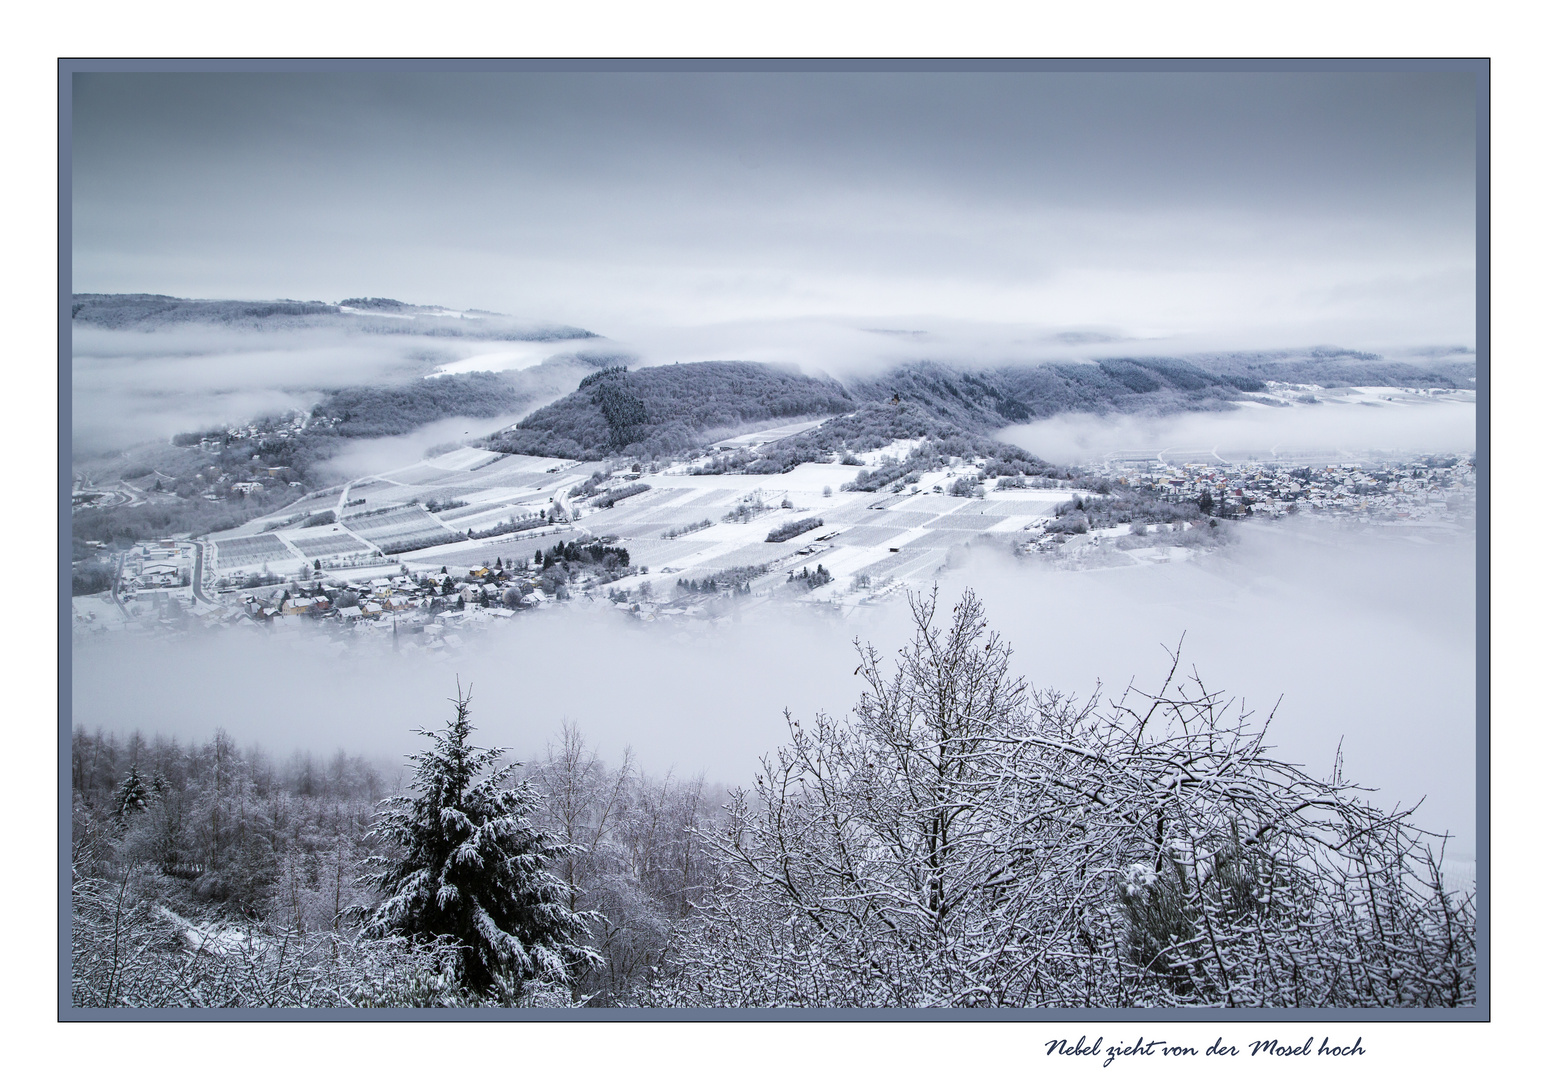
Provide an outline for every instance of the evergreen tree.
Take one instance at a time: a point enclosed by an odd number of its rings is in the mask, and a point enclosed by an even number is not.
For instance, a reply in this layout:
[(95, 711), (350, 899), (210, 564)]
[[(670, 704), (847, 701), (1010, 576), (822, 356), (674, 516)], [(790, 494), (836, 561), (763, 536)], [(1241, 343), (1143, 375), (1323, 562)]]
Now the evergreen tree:
[(134, 814), (144, 811), (147, 807), (151, 793), (136, 765), (132, 763), (128, 773), (114, 793), (111, 814), (114, 819), (122, 823)]
[(459, 690), (455, 717), (442, 732), (418, 731), (433, 741), (433, 748), (409, 758), (416, 768), (412, 794), (385, 800), (374, 835), (391, 843), (397, 850), (370, 860), (378, 868), (364, 880), (387, 897), (371, 911), (360, 910), (368, 937), (405, 936), (421, 941), (449, 939), (460, 948), (464, 982), (476, 992), (512, 1002), (529, 979), (565, 986), (578, 971), (601, 963), (597, 953), (577, 943), (585, 933), (588, 914), (571, 911), (572, 889), (546, 869), (552, 860), (570, 854), (570, 849), (530, 824), (538, 799), (527, 782), (509, 783), (519, 763), (498, 764), (506, 750), (471, 746), (468, 696)]

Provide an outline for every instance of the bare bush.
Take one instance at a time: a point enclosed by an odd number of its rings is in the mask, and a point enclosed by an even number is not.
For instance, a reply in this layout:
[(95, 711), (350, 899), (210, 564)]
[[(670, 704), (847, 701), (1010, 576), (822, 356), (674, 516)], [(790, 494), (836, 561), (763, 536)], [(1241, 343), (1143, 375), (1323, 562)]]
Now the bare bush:
[(450, 942), (415, 944), (399, 940), (370, 941), (349, 933), (299, 931), (294, 928), (250, 923), (191, 922), (159, 903), (156, 873), (130, 864), (108, 879), (77, 871), (72, 884), (72, 1003), (79, 1007), (417, 1007), (481, 1004), (459, 988), (459, 950)]

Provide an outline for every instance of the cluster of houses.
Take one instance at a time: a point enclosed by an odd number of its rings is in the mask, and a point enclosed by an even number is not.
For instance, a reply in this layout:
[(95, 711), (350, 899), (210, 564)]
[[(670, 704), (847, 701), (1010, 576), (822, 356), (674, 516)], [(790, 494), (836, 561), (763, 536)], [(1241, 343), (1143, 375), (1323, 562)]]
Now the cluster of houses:
[(1107, 472), (1169, 500), (1197, 502), (1217, 517), (1242, 517), (1261, 514), (1277, 517), (1302, 510), (1352, 516), (1369, 521), (1416, 521), (1455, 522), (1472, 511), (1477, 480), (1472, 458), (1429, 458), (1386, 464), (1348, 463), (1301, 466), (1288, 462), (1200, 463), (1162, 466), (1154, 463), (1110, 462)]
[(537, 606), (546, 601), (535, 572), (527, 567), (501, 566), (476, 566), (459, 575), (446, 570), (415, 576), (404, 573), (352, 584), (334, 580), (285, 585), (263, 593), (253, 592), (240, 596), (240, 607), (251, 619), (262, 622), (294, 618), (311, 619), (333, 619), (344, 623), (396, 619), (411, 626), (445, 614), (481, 610), (496, 618), (508, 617), (516, 610)]
[(185, 542), (162, 540), (135, 545), (124, 557), (119, 588), (131, 593), (144, 589), (174, 588), (189, 585), (194, 561), (194, 545)]

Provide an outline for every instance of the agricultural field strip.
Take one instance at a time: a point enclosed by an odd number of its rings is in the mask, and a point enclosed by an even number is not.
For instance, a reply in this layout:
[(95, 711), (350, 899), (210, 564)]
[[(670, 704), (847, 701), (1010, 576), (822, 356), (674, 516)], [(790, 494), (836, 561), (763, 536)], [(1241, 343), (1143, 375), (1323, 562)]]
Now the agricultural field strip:
[(474, 466), (500, 457), (491, 451), (470, 447), (463, 447), (432, 458), (426, 458), (421, 467), (429, 468), (441, 471), (465, 471)]
[(733, 501), (738, 494), (735, 489), (725, 488), (711, 488), (697, 497), (673, 508), (684, 510), (702, 507)]
[(521, 533), (486, 541), (468, 541), (418, 550), (404, 554), (402, 558), (406, 565), (421, 571), (438, 569), (442, 564), (452, 568), (466, 568), (479, 565), (486, 560), (492, 563), (496, 558), (526, 561), (531, 559), (535, 551), (549, 548), (562, 542), (589, 539), (585, 534), (572, 530), (541, 534)]
[(819, 514), (829, 526), (840, 527), (877, 524), (889, 520), (883, 517), (883, 512), (872, 511), (863, 507), (855, 508), (840, 505), (833, 507), (824, 506), (815, 512)]
[(439, 486), (443, 484), (461, 482), (464, 478), (458, 473), (422, 465), (394, 472), (390, 475), (392, 480), (398, 483), (411, 486)]
[(896, 511), (889, 510), (885, 511), (871, 511), (869, 517), (865, 519), (865, 523), (900, 528), (911, 528), (923, 526), (937, 519), (941, 514), (922, 512)]
[(665, 539), (662, 534), (674, 528), (682, 528), (686, 523), (670, 520), (653, 521), (623, 524), (609, 530), (626, 539), (649, 540)]
[(719, 545), (711, 543), (697, 543), (681, 541), (661, 541), (657, 540), (626, 544), (631, 556), (631, 566), (645, 565), (655, 569), (661, 564), (682, 568), (693, 565), (699, 555)]
[(857, 547), (885, 546), (888, 542), (905, 535), (907, 530), (884, 526), (859, 525), (844, 529), (832, 542), (835, 546)]
[(773, 562), (789, 553), (780, 550), (779, 545), (758, 543), (737, 547), (727, 552), (705, 560), (694, 569), (703, 570), (723, 570), (738, 566), (756, 565)]
[(369, 550), (369, 545), (350, 534), (341, 532), (333, 535), (304, 538), (289, 538), (289, 542), (305, 557), (314, 559), (339, 554)]
[(545, 503), (536, 500), (523, 503), (508, 502), (492, 505), (486, 504), (475, 507), (460, 508), (456, 511), (435, 515), (443, 524), (454, 522), (454, 531), (463, 532), (469, 529), (486, 529), (499, 523), (508, 521), (513, 517), (519, 519), (526, 515), (541, 512), (547, 508)]
[(453, 540), (456, 535), (423, 509), (417, 506), (394, 509), (384, 514), (365, 518), (349, 518), (343, 523), (354, 533), (376, 546), (393, 546), (425, 540), (438, 539)]
[(632, 496), (617, 502), (612, 507), (602, 508), (592, 508), (582, 511), (585, 516), (605, 516), (606, 520), (617, 523), (625, 523), (661, 513), (660, 504), (670, 497), (671, 492), (660, 494), (653, 491)]
[(869, 564), (862, 569), (875, 577), (890, 576), (904, 578), (936, 565), (939, 559), (939, 553), (934, 551), (920, 552), (916, 550), (912, 552), (906, 550), (891, 554), (877, 562)]
[(293, 552), (279, 537), (271, 532), (254, 536), (233, 537), (215, 542), (217, 564), (224, 567), (259, 564), (271, 560), (293, 558)]
[[(468, 518), (487, 514), (492, 516), (500, 514), (507, 514), (510, 509), (509, 503), (492, 507), (487, 504), (475, 504), (440, 512), (435, 515), (443, 524)], [(461, 527), (469, 527), (472, 523), (464, 523)]]
[(956, 532), (948, 532), (931, 530), (919, 537), (905, 541), (899, 545), (903, 551), (926, 549), (944, 551), (959, 543), (963, 542), (967, 534)]
[(384, 513), (367, 516), (353, 515), (345, 518), (342, 523), (354, 531), (362, 535), (369, 535), (376, 532), (387, 532), (399, 530), (407, 526), (442, 528), (439, 522), (420, 506), (398, 506)]
[(955, 536), (959, 539), (969, 536), (982, 534), (988, 532), (993, 525), (997, 524), (1004, 519), (985, 519), (986, 524), (971, 525), (965, 522), (957, 523), (946, 522), (938, 520), (925, 526), (930, 533), (937, 533), (949, 536)]

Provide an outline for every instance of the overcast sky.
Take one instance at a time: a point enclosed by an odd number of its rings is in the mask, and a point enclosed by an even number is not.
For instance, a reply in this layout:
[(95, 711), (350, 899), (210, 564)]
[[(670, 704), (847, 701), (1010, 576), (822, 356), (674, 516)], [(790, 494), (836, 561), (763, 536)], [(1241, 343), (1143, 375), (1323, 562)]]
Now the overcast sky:
[(74, 93), (74, 286), (77, 291), (150, 291), (201, 297), (336, 299), (365, 294), (572, 322), (661, 353), (732, 352), (774, 339), (799, 352), (808, 327), (976, 327), (974, 338), (1030, 340), (1070, 328), (1202, 345), (1278, 346), (1332, 343), (1370, 347), (1474, 343), (1474, 106), (1471, 74), (505, 74), (76, 75)]

